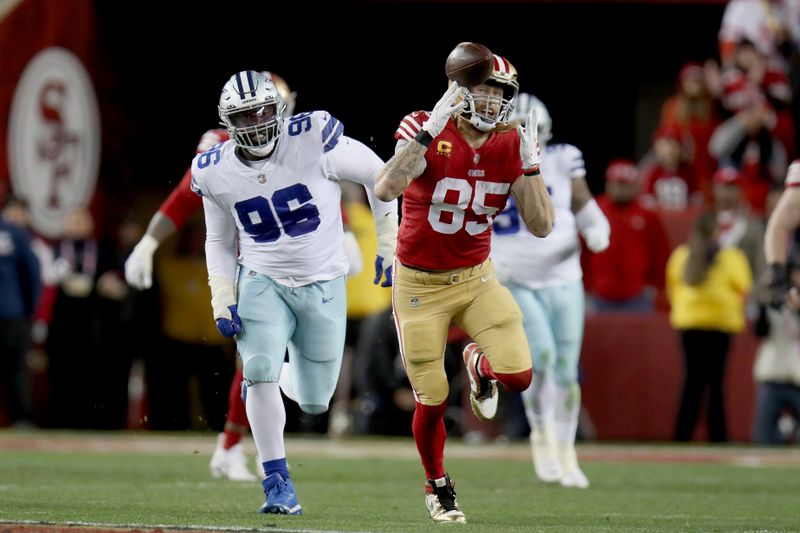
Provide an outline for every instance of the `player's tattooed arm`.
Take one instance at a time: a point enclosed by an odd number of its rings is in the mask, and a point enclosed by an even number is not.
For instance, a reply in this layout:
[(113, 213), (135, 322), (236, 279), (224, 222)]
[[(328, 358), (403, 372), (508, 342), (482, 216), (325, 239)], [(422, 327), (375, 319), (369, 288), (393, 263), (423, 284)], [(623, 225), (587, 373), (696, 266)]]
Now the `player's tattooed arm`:
[(537, 237), (545, 237), (551, 232), (554, 218), (554, 212), (550, 197), (543, 179), (540, 173), (533, 175), (520, 175), (511, 186), (511, 191), (516, 201), (519, 213), (528, 230)]
[(376, 177), (375, 194), (381, 201), (390, 201), (398, 197), (426, 168), (425, 154), (427, 150), (426, 146), (418, 142), (410, 142), (399, 148), (394, 156), (388, 160)]

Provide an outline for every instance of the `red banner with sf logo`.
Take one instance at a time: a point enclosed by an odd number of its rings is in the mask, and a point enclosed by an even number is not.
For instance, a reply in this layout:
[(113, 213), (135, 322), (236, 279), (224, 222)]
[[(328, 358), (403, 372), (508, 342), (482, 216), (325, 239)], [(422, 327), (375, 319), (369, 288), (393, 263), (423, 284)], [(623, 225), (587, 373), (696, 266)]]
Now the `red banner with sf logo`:
[(12, 194), (26, 201), (30, 210), (32, 229), (42, 236), (53, 239), (60, 238), (65, 216), (72, 208), (88, 206), (95, 192), (101, 153), (100, 111), (93, 81), (97, 46), (93, 3), (88, 0), (23, 0), (6, 4), (0, 14), (0, 72), (0, 122), (8, 126), (0, 129), (0, 189), (3, 194)]

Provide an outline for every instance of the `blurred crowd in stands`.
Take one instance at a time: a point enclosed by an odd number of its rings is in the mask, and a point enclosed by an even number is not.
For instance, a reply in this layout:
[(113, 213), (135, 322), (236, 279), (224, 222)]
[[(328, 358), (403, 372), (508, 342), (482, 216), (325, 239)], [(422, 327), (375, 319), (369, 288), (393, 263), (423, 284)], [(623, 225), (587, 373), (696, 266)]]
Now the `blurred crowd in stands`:
[[(800, 7), (791, 1), (730, 0), (719, 29), (719, 58), (690, 58), (676, 75), (674, 93), (664, 102), (650, 150), (640, 159), (609, 159), (598, 203), (611, 224), (611, 246), (600, 254), (582, 254), (588, 313), (670, 313), (675, 330), (693, 327), (696, 311), (681, 308), (682, 276), (670, 276), (670, 265), (685, 262), (693, 250), (737, 249), (747, 267), (721, 283), (732, 288), (742, 305), (725, 308), (708, 327), (720, 333), (704, 339), (682, 336), (687, 375), (675, 421), (675, 440), (692, 440), (701, 402), (708, 402), (709, 440), (727, 441), (722, 387), (730, 337), (752, 326), (757, 335), (770, 335), (762, 292), (764, 267), (763, 238), (766, 221), (782, 190), (789, 163), (800, 155), (796, 130), (800, 106)], [(46, 242), (31, 234), (29, 247), (38, 260), (19, 270), (1, 269), (0, 338), (0, 425), (76, 428), (179, 430), (192, 429), (221, 431), (225, 423), (228, 388), (235, 369), (235, 344), (219, 335), (212, 319), (204, 253), (203, 217), (197, 214), (157, 255), (153, 291), (134, 291), (124, 282), (123, 262), (143, 233), (145, 215), (121, 215), (116, 240), (98, 242), (90, 211), (77, 208), (68, 216), (60, 242)], [(373, 274), (368, 269), (348, 279), (348, 326), (344, 366), (334, 404), (326, 415), (310, 416), (288, 401), (287, 430), (338, 435), (365, 433), (410, 435), (414, 401), (398, 352), (389, 290), (372, 285)], [(466, 377), (452, 383), (447, 432), (477, 439), (495, 437), (524, 438), (529, 432), (518, 396), (503, 396), (501, 419), (489, 428), (478, 427), (464, 407), (468, 388)], [(375, 254), (376, 245), (370, 208), (358, 190), (343, 189), (343, 201), (366, 265)], [(798, 410), (756, 415), (752, 439), (760, 443), (798, 442)], [(0, 224), (0, 262), (9, 239), (27, 228), (25, 204), (5, 193)], [(754, 379), (777, 381), (799, 393), (800, 364), (787, 365), (785, 375), (764, 374), (764, 363), (756, 359)], [(460, 352), (468, 339), (454, 326), (449, 337), (448, 374), (464, 373)], [(786, 357), (800, 358), (800, 337), (795, 319), (794, 334), (786, 333)], [(585, 439), (595, 436), (590, 412), (584, 415), (578, 432)], [(19, 342), (20, 331), (30, 329), (30, 341)], [(19, 304), (10, 305), (12, 292), (19, 295)], [(738, 265), (738, 256), (724, 259)], [(800, 269), (800, 255), (791, 264)]]

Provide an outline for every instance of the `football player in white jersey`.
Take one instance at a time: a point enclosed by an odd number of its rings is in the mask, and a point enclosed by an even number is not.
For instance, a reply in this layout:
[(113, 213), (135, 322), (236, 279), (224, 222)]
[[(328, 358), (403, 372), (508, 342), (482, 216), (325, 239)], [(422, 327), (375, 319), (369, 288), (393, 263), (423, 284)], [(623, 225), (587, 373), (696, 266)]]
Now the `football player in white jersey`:
[(385, 287), (390, 284), (397, 229), (397, 202), (383, 202), (373, 196), (374, 179), (384, 162), (362, 143), (343, 135), (343, 124), (324, 110), (284, 117), (285, 106), (275, 85), (258, 71), (241, 71), (224, 85), (219, 102), (219, 115), (231, 138), (196, 156), (192, 163), (192, 189), (202, 197), (207, 229), (206, 256), (214, 317), (223, 336), (234, 337), (243, 363), (247, 415), (266, 476), (262, 482), (266, 498), (260, 513), (302, 514), (287, 467), (283, 436), (286, 415), (278, 386), (285, 350), (289, 350), (292, 386), (297, 402), (306, 413), (319, 414), (327, 410), (337, 382), (343, 353), (346, 316), (345, 276), (349, 265), (342, 246), (343, 233), (338, 180), (347, 179), (365, 186), (375, 220), (379, 244), (377, 264)]
[(503, 213), (495, 219), (491, 254), (499, 279), (511, 292), (523, 312), (525, 329), (530, 348), (534, 374), (531, 386), (522, 393), (526, 414), (532, 430), (530, 435), (536, 474), (541, 480), (569, 487), (587, 488), (590, 484), (578, 464), (574, 445), (580, 406), (580, 390), (577, 378), (584, 319), (584, 295), (580, 262), (580, 233), (591, 251), (600, 252), (609, 246), (610, 225), (593, 198), (585, 180), (586, 173), (582, 153), (576, 147), (566, 144), (545, 145), (551, 137), (551, 116), (539, 99), (529, 94), (519, 94), (517, 115), (534, 114), (538, 117), (539, 139), (544, 148), (542, 171), (555, 212), (552, 232), (547, 237), (538, 238), (523, 230), (512, 197)]

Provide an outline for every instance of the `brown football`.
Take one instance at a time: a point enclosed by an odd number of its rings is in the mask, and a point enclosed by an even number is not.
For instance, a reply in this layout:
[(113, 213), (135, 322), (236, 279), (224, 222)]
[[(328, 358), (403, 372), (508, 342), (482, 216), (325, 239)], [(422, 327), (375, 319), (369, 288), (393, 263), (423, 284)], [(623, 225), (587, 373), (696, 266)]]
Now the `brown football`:
[(479, 43), (467, 42), (462, 42), (453, 49), (447, 58), (445, 70), (448, 78), (465, 87), (472, 87), (484, 83), (491, 74), (493, 62), (493, 54), (487, 47)]

